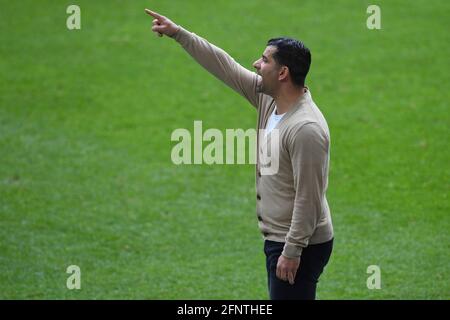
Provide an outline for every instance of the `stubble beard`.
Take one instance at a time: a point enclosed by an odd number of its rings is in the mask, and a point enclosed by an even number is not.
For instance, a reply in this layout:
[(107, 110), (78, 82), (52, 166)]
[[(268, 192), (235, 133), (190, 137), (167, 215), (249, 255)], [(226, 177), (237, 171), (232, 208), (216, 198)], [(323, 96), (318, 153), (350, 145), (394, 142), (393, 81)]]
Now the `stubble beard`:
[(258, 93), (269, 94), (267, 91), (265, 86), (264, 85), (263, 80), (261, 76), (262, 75), (258, 75), (260, 76), (260, 80), (258, 84), (257, 85), (256, 89)]

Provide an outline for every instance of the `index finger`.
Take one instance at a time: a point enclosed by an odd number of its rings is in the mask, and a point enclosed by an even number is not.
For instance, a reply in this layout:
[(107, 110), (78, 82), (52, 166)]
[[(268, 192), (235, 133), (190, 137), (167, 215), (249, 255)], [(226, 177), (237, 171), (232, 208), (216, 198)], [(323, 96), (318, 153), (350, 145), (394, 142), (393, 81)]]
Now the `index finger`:
[(288, 272), (288, 280), (291, 285), (295, 284), (294, 283), (294, 280), (295, 276), (292, 272)]
[(151, 16), (160, 20), (163, 20), (164, 18), (163, 16), (159, 14), (148, 9), (145, 9), (145, 12)]

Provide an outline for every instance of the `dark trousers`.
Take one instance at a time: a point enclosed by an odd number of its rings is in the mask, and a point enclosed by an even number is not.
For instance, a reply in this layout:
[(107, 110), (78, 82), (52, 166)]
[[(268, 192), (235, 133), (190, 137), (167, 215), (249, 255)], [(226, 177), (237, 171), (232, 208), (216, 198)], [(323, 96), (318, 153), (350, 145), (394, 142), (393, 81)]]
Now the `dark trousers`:
[(292, 285), (287, 281), (280, 280), (276, 275), (276, 270), (278, 259), (282, 252), (284, 247), (284, 243), (265, 240), (264, 246), (264, 250), (266, 257), (266, 265), (268, 276), (268, 284), (270, 299), (275, 300), (314, 300), (316, 295), (316, 288), (319, 278), (328, 262), (332, 251), (333, 243), (333, 239), (325, 243), (310, 245), (302, 250), (299, 269), (297, 271), (294, 284)]

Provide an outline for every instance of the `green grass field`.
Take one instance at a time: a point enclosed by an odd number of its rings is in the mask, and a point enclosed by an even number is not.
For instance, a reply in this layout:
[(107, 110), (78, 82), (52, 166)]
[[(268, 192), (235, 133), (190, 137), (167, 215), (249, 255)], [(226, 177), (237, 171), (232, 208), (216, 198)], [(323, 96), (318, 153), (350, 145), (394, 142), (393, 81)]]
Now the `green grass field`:
[[(148, 6), (221, 47), (247, 68), (260, 56), (269, 38), (282, 35), (300, 38), (312, 49), (313, 61), (308, 83), (315, 101), (329, 121), (332, 143), (328, 196), (335, 229), (334, 253), (319, 283), (318, 299), (450, 299), (449, 136), (449, 1), (393, 1), (263, 1), (249, 0), (191, 1), (0, 1), (0, 299), (267, 299), (265, 261), (255, 213), (254, 165), (174, 165), (171, 161), (171, 132), (178, 127), (192, 131), (194, 120), (203, 120), (203, 128), (255, 128), (257, 114), (247, 102), (198, 66), (172, 39), (155, 37), (150, 31), (151, 20), (142, 10)], [(68, 31), (66, 6), (75, 3), (81, 7), (81, 30)], [(381, 269), (382, 289), (370, 291), (366, 286), (368, 265), (378, 265)], [(367, 30), (368, 4), (380, 5), (382, 30)], [(81, 268), (81, 290), (66, 289), (67, 267), (74, 264)]]

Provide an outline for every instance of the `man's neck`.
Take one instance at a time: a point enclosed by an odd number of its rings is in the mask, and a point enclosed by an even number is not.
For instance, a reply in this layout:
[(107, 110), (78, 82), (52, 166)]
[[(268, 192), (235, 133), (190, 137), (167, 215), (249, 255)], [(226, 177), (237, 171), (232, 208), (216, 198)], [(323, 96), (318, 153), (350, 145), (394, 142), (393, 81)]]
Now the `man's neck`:
[(281, 90), (280, 91), (274, 98), (276, 105), (277, 109), (276, 110), (276, 114), (283, 114), (289, 111), (300, 98), (301, 97), (306, 93), (306, 88), (301, 87), (303, 88), (300, 89), (296, 88), (295, 89), (291, 89)]

